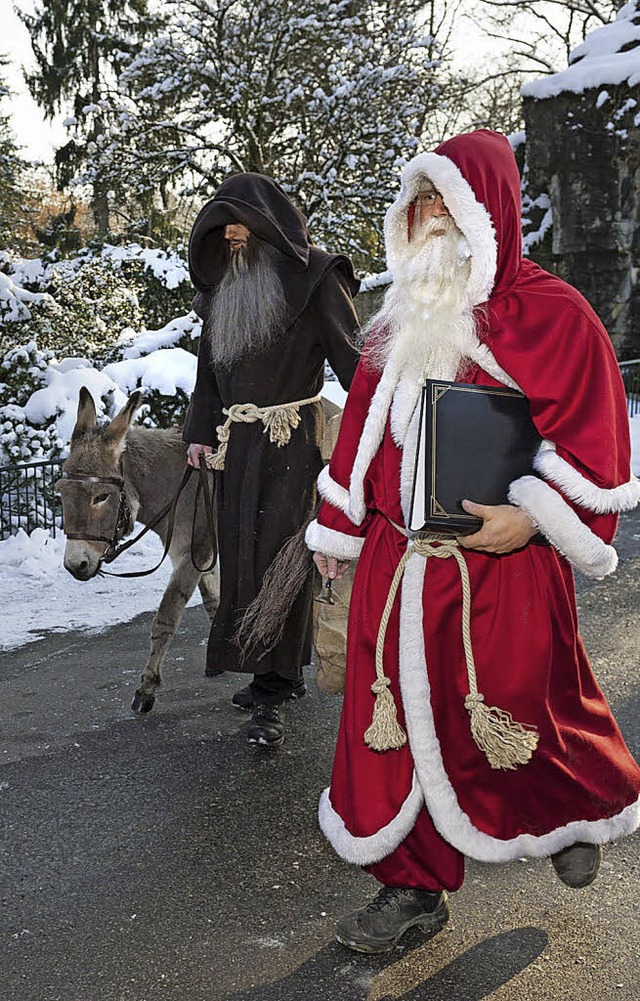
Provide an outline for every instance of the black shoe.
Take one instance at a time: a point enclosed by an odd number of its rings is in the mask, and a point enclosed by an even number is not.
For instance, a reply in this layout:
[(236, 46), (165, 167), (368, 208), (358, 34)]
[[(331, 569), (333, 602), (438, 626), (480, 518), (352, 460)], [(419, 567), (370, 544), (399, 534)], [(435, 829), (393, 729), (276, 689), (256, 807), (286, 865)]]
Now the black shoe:
[[(231, 703), (233, 707), (242, 711), (249, 712), (254, 709), (254, 700), (251, 685), (248, 685), (238, 691), (232, 696)], [(308, 690), (303, 675), (295, 682), (291, 693), (285, 701), (294, 701), (302, 698), (307, 694)]]
[(271, 747), (279, 747), (284, 741), (284, 725), (281, 707), (269, 705), (257, 705), (254, 709), (248, 732), (248, 742)]
[(383, 886), (375, 897), (366, 907), (340, 919), (336, 927), (336, 939), (343, 945), (355, 951), (367, 953), (389, 952), (409, 928), (417, 927), (426, 932), (436, 933), (445, 925), (450, 917), (446, 891), (432, 893), (427, 891)]
[(598, 873), (602, 857), (602, 849), (600, 845), (580, 842), (576, 843), (551, 856), (553, 867), (560, 880), (568, 886), (574, 888), (582, 888), (588, 886), (595, 880)]

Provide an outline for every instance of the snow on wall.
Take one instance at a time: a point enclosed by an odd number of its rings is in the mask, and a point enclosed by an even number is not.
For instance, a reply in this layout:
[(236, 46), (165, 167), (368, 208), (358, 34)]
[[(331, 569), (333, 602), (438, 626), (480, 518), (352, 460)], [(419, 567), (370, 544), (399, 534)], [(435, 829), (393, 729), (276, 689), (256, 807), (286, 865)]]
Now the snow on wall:
[[(568, 69), (532, 82), (524, 86), (521, 91), (522, 97), (541, 100), (553, 97), (565, 92), (579, 93), (606, 85), (620, 85), (626, 83), (631, 87), (640, 85), (640, 22), (640, 7), (636, 2), (629, 2), (622, 7), (614, 21), (590, 33), (582, 44), (571, 52)], [(629, 51), (620, 51), (625, 47)]]

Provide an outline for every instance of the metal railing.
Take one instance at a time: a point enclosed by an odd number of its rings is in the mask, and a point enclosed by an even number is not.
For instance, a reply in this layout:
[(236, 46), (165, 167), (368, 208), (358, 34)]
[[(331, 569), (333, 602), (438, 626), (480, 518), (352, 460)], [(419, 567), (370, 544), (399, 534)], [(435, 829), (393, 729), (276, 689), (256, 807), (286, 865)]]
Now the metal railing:
[(52, 460), (0, 467), (0, 539), (4, 539), (17, 532), (20, 527), (28, 534), (36, 528), (49, 529), (53, 537), (62, 524), (62, 507), (60, 498), (55, 492), (54, 483), (60, 476), (63, 460)]
[(640, 359), (626, 361), (619, 363), (627, 398), (627, 404), (629, 416), (633, 417), (640, 413)]

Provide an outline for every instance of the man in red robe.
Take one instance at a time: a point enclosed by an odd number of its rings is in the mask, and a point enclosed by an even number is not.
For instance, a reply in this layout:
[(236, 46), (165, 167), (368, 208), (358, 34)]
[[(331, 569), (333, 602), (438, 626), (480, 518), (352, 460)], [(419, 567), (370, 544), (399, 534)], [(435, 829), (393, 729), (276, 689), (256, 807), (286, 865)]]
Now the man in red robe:
[[(487, 863), (550, 855), (558, 876), (569, 886), (584, 887), (597, 876), (602, 844), (633, 832), (640, 823), (640, 774), (593, 675), (579, 635), (572, 566), (597, 579), (615, 570), (617, 516), (640, 501), (640, 483), (631, 475), (628, 418), (618, 364), (607, 333), (586, 301), (575, 289), (521, 256), (520, 175), (506, 137), (484, 130), (451, 139), (405, 166), (400, 193), (385, 220), (387, 259), (393, 278), (352, 384), (332, 460), (318, 480), (324, 503), (306, 536), (322, 574), (339, 578), (349, 560), (358, 559), (350, 610), (345, 695), (331, 784), (320, 802), (320, 825), (343, 859), (367, 868), (383, 885), (371, 904), (338, 922), (337, 939), (358, 952), (390, 950), (410, 926), (436, 931), (448, 920), (447, 892), (461, 887), (465, 855)], [(482, 519), (482, 529), (453, 543), (427, 545), (408, 530), (422, 383), (428, 378), (515, 388), (526, 394), (542, 443), (531, 474), (511, 483), (508, 504), (489, 507), (465, 499), (464, 508)], [(467, 637), (463, 637), (463, 579), (471, 585)]]

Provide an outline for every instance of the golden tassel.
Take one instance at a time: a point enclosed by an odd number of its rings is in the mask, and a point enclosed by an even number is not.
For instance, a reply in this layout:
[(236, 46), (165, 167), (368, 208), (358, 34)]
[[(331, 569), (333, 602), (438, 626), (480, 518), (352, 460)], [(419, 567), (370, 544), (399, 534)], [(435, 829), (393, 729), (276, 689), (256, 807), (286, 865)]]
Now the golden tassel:
[(477, 693), (468, 695), (465, 699), (465, 705), (471, 717), (471, 731), (474, 742), (485, 754), (492, 769), (513, 770), (529, 761), (538, 744), (539, 735), (535, 728), (527, 727), (514, 720), (510, 713), (495, 707), (490, 707), (484, 704), (484, 695)]
[(407, 738), (404, 731), (397, 721), (397, 711), (395, 701), (389, 689), (390, 679), (384, 676), (377, 679), (370, 688), (376, 697), (374, 706), (372, 722), (364, 735), (365, 743), (374, 750), (381, 751), (400, 748), (406, 744)]

